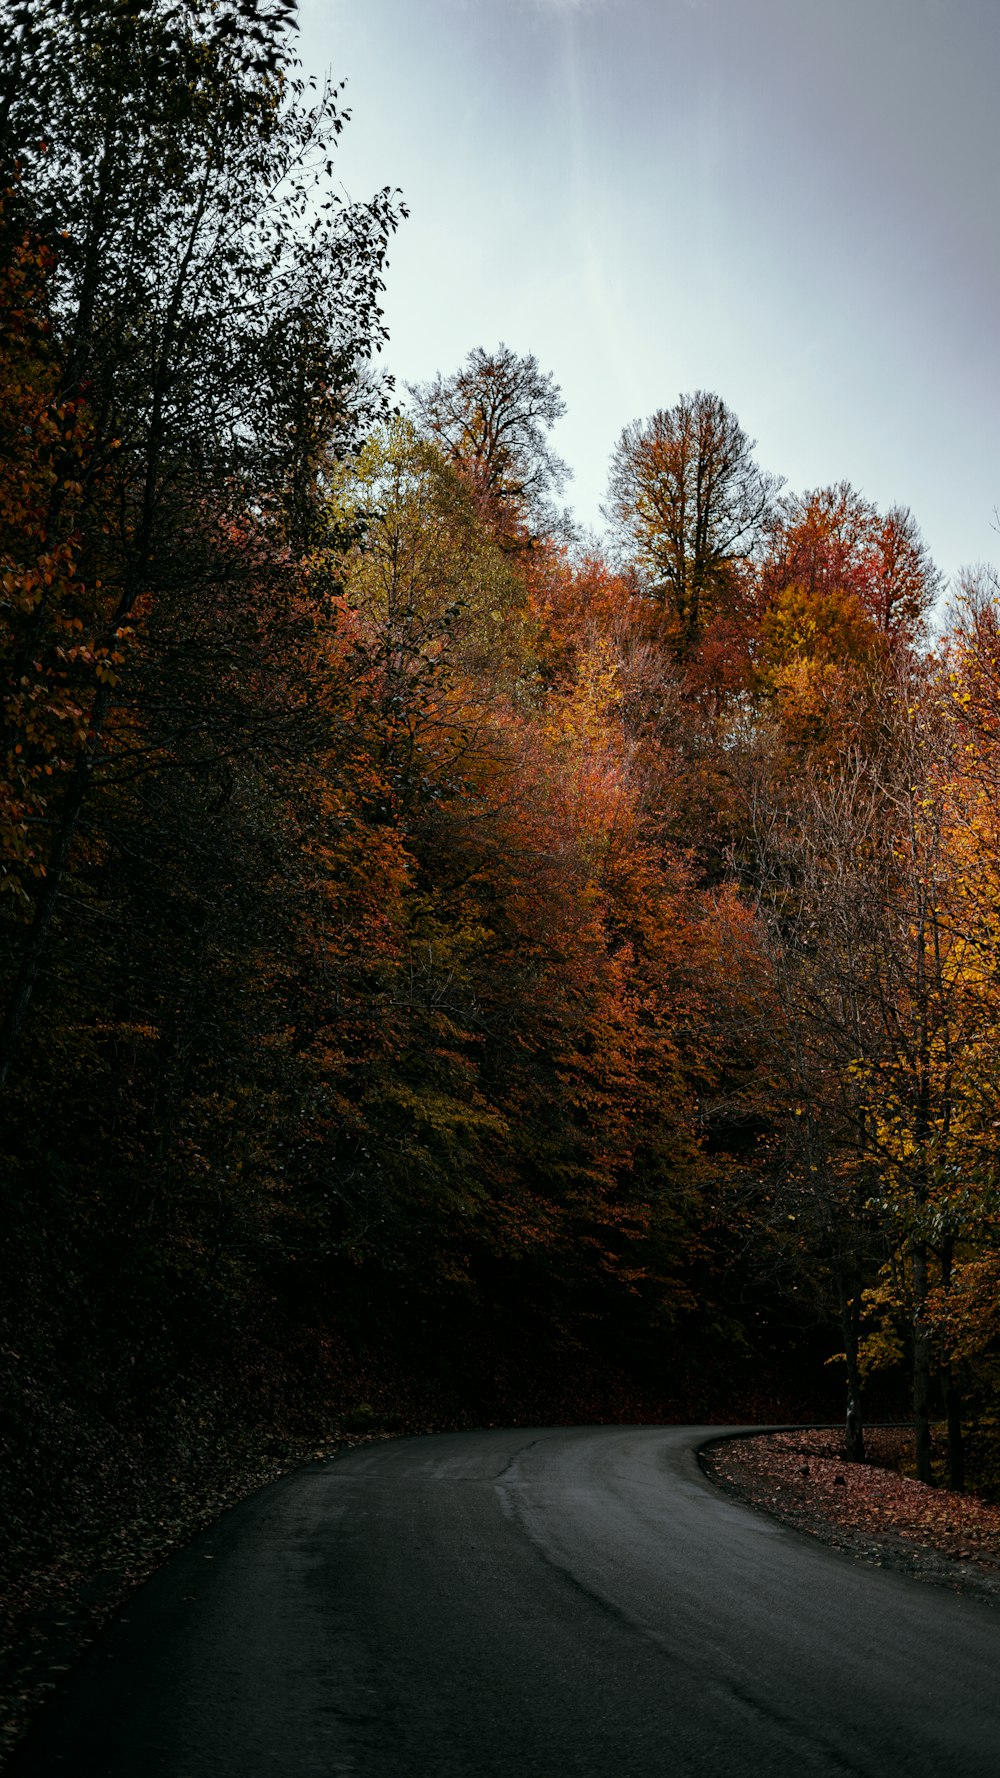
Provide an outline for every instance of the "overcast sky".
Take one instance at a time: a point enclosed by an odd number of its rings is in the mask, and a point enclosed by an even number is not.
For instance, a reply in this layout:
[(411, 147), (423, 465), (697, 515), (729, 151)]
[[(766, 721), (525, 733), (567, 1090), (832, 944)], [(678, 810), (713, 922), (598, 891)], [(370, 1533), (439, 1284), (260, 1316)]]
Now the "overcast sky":
[(339, 148), (339, 179), (355, 198), (386, 184), (401, 186), (411, 214), (393, 245), (387, 282), (388, 364), (402, 383), (456, 368), (472, 347), (505, 341), (555, 374), (569, 407), (553, 441), (576, 473), (567, 494), (582, 524), (599, 527), (611, 448), (623, 425), (700, 387), (720, 393), (758, 443), (758, 460), (800, 490), (846, 477), (881, 505), (910, 504), (942, 569), (1000, 557), (993, 507), (1000, 504), (998, 321), (1000, 314), (1000, 7), (997, 0), (302, 0), (303, 52), (307, 70), (346, 78), (353, 117)]

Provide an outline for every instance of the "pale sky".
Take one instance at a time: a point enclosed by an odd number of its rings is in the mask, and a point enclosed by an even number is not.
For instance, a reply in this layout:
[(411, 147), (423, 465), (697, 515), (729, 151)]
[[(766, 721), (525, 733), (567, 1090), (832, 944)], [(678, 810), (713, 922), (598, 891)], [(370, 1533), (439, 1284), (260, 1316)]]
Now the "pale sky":
[(473, 346), (505, 342), (555, 374), (569, 408), (552, 441), (575, 471), (566, 496), (582, 525), (600, 528), (610, 452), (623, 425), (700, 387), (720, 393), (758, 444), (757, 459), (798, 491), (846, 477), (877, 503), (910, 505), (942, 570), (1000, 557), (997, 327), (1000, 314), (1000, 3), (996, 0), (301, 0), (305, 69), (347, 79), (352, 119), (338, 151), (340, 181), (354, 198), (387, 184), (401, 187), (411, 213), (392, 246), (385, 307), (391, 338), (385, 361), (401, 385), (455, 369)]

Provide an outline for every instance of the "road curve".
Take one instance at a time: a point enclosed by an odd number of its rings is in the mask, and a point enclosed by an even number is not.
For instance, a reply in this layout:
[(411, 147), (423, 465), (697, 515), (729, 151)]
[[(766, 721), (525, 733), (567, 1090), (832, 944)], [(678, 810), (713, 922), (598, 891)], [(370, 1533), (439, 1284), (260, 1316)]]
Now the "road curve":
[(983, 1604), (851, 1561), (730, 1501), (702, 1477), (694, 1452), (710, 1428), (594, 1427), (446, 1434), (376, 1443), (282, 1479), (232, 1510), (141, 1589), (48, 1708), (12, 1768), (26, 1778), (536, 1778), (840, 1778), (996, 1778), (1000, 1771), (1000, 1615)]

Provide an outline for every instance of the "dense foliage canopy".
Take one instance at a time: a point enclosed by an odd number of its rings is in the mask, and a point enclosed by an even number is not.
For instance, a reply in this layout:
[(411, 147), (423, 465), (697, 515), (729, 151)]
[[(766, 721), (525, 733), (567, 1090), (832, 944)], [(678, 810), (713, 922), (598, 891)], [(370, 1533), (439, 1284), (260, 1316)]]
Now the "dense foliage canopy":
[(4, 170), (0, 209), (0, 659), (0, 1083), (3, 1123), (5, 1424), (38, 1469), (64, 1432), (199, 1411), (221, 1377), (244, 1403), (300, 1392), (419, 1394), (452, 1413), (743, 1413), (827, 1401), (836, 1362), (860, 1454), (865, 1388), (911, 1393), (921, 1475), (930, 1476), (929, 1419), (948, 1417), (953, 1480), (962, 1480), (962, 1422), (996, 1412), (1000, 1298), (996, 1141), (1000, 1096), (1000, 624), (990, 586), (971, 584), (943, 638), (927, 630), (940, 582), (909, 511), (882, 513), (847, 484), (785, 496), (722, 399), (702, 392), (625, 429), (612, 461), (613, 557), (581, 550), (551, 503), (566, 474), (548, 439), (564, 403), (534, 358), (480, 348), (397, 410), (372, 366), (383, 337), (378, 294), (399, 196), (345, 204), (332, 183), (339, 96), (300, 80), (285, 11), (204, 0), (3, 3), (0, 12)]

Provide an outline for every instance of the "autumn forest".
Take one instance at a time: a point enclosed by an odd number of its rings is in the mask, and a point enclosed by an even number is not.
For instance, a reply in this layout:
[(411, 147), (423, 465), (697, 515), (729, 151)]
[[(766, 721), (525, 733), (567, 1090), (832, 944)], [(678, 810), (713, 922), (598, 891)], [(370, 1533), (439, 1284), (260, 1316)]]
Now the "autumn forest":
[(406, 215), (404, 190), (349, 202), (335, 179), (343, 95), (301, 76), (286, 0), (2, 0), (0, 75), (0, 605), (3, 666), (0, 772), (0, 1117), (4, 1195), (0, 1329), (6, 1506), (19, 1524), (87, 1484), (127, 1503), (135, 1453), (175, 1471), (235, 1425), (306, 1427), (324, 1415), (383, 1427), (548, 1419), (845, 1419), (851, 1454), (863, 1455), (866, 1418), (912, 1419), (918, 1477), (996, 1485), (1000, 1341), (1000, 590), (986, 569), (945, 588), (909, 508), (881, 510), (850, 483), (795, 490), (770, 471), (722, 393), (661, 391), (609, 447), (606, 535), (582, 537), (562, 504), (568, 475), (551, 442), (565, 403), (534, 356), (488, 341), (423, 385), (398, 387), (381, 371), (386, 257)]

